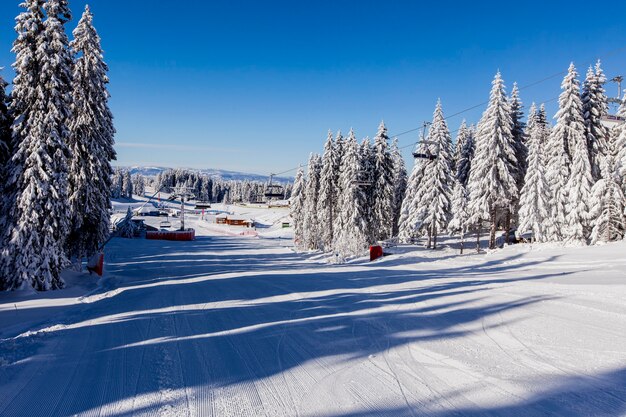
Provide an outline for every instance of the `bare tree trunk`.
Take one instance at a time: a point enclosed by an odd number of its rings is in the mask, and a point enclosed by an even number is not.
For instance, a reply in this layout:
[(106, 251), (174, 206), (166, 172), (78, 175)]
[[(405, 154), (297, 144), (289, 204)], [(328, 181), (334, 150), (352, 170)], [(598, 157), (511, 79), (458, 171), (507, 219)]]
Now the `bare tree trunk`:
[(464, 234), (465, 233), (461, 232), (461, 240), (460, 244), (461, 242), (460, 249), (460, 254), (463, 254), (464, 246)]
[(496, 231), (496, 215), (497, 213), (496, 208), (492, 208), (491, 213), (491, 217), (489, 245), (489, 249), (495, 249)]
[(429, 249), (431, 248), (432, 234), (431, 230), (429, 227), (428, 234), (428, 239), (427, 248)]
[(481, 220), (479, 219), (478, 221), (476, 233), (476, 249), (477, 253), (480, 253), (480, 240), (481, 224)]
[(510, 244), (510, 240), (509, 235), (511, 220), (511, 212), (510, 208), (507, 208), (505, 223), (505, 242), (508, 246)]
[(436, 223), (433, 223), (433, 249), (436, 249), (437, 247), (437, 228)]

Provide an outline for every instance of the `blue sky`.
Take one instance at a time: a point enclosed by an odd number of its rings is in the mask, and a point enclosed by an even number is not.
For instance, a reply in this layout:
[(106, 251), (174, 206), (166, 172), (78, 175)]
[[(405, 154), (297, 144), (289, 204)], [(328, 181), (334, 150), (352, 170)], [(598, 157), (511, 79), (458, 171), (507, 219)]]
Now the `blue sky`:
[[(441, 98), (446, 114), (452, 114), (487, 100), (492, 75), (500, 68), (509, 90), (514, 80), (523, 86), (566, 70), (570, 60), (575, 62), (581, 75), (599, 57), (608, 75), (626, 74), (626, 2), (595, 3), (566, 1), (534, 2), (432, 2), (426, 5), (416, 1), (225, 1), (95, 0), (90, 2), (110, 70), (111, 107), (116, 119), (118, 164), (217, 168), (263, 173), (284, 171), (306, 161), (310, 152), (320, 152), (328, 129), (347, 131), (353, 126), (359, 138), (375, 135), (379, 122), (384, 119), (391, 134), (407, 131), (430, 119), (437, 98)], [(9, 67), (14, 58), (10, 51), (19, 0), (2, 0), (0, 7), (0, 66)], [(561, 75), (521, 92), (525, 106), (558, 97)], [(448, 120), (452, 131), (457, 129), (463, 117), (474, 123), (481, 116), (482, 107)], [(75, 18), (69, 25), (72, 30), (84, 8), (85, 0), (69, 0)], [(417, 132), (399, 137), (402, 146), (417, 140)], [(555, 101), (548, 103), (550, 117), (555, 111)], [(11, 80), (11, 68), (5, 68), (2, 75)], [(609, 93), (616, 93), (615, 85), (609, 85)]]

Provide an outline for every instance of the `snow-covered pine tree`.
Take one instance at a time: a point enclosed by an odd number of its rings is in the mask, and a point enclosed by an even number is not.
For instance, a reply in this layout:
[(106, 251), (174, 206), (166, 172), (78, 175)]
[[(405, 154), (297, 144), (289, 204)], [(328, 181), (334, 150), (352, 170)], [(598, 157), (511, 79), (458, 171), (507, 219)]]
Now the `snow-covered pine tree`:
[[(404, 243), (411, 243), (421, 235), (420, 231), (416, 227), (416, 218), (415, 220), (416, 211), (415, 206), (420, 202), (421, 194), (417, 194), (424, 191), (420, 186), (424, 175), (425, 163), (423, 159), (415, 159), (413, 167), (407, 183), (407, 186), (401, 208), (399, 223), (399, 240)], [(426, 151), (426, 146), (422, 135), (415, 149), (415, 153), (424, 154)]]
[(495, 248), (495, 238), (497, 223), (497, 210), (511, 210), (511, 205), (518, 199), (518, 192), (516, 180), (515, 144), (513, 139), (511, 113), (506, 97), (504, 84), (499, 71), (494, 78), (488, 106), (479, 123), (476, 134), (476, 151), (471, 167), (468, 187), (471, 222), (479, 227), (483, 220), (489, 219), (491, 224), (489, 245), (491, 249)]
[(69, 17), (66, 0), (48, 0), (43, 7), (48, 18), (42, 22), (42, 1), (28, 0), (21, 5), (28, 10), (17, 17), (18, 38), (13, 47), (18, 57), (14, 66), (16, 73), (12, 109), (16, 118), (12, 127), (14, 144), (14, 151), (9, 170), (9, 209), (12, 215), (5, 242), (2, 249), (1, 273), (8, 277), (8, 287), (13, 289), (29, 284), (37, 290), (60, 289), (64, 284), (60, 274), (67, 261), (64, 248), (69, 229), (69, 205), (67, 192), (68, 152), (67, 143), (67, 120), (70, 113), (72, 60), (64, 27)]
[(475, 145), (475, 138), (474, 140), (475, 130), (473, 126), (469, 127), (466, 126), (465, 121), (463, 121), (459, 129), (457, 139), (455, 162), (456, 170), (456, 179), (461, 182), (464, 187), (466, 187), (468, 182), (472, 159), (474, 155)]
[(461, 254), (463, 253), (464, 247), (464, 238), (469, 226), (468, 200), (467, 191), (461, 182), (453, 178), (454, 185), (451, 203), (451, 219), (448, 225), (448, 232), (452, 234), (459, 233), (461, 238)]
[(10, 155), (11, 135), (11, 118), (9, 114), (7, 104), (8, 104), (8, 100), (5, 89), (8, 84), (0, 74), (0, 192), (4, 183), (7, 163)]
[(459, 128), (456, 140), (454, 147), (453, 164), (453, 169), (455, 173), (457, 170), (457, 163), (461, 160), (462, 150), (466, 141), (466, 134), (468, 129), (465, 121), (467, 120), (463, 119)]
[(398, 138), (393, 139), (391, 149), (391, 153), (393, 164), (393, 168), (392, 183), (394, 188), (393, 213), (393, 222), (392, 237), (398, 236), (399, 230), (399, 223), (402, 204), (406, 190), (408, 178), (405, 163), (399, 148), (398, 145)]
[[(133, 194), (133, 190), (132, 179), (129, 170), (125, 170), (123, 174), (123, 191), (122, 193), (125, 198), (130, 199), (131, 199)], [(190, 188), (191, 188), (191, 184), (185, 184), (185, 187)]]
[[(7, 84), (0, 74), (0, 230), (5, 229), (6, 219), (8, 209), (4, 207), (4, 189), (7, 172), (7, 166), (11, 153), (11, 120), (7, 106), (8, 102), (5, 90)], [(2, 243), (1, 234), (0, 235), (0, 247)], [(2, 288), (2, 284), (0, 284), (0, 289)]]
[(373, 190), (373, 200), (372, 221), (371, 225), (375, 240), (385, 240), (390, 238), (392, 234), (393, 224), (394, 202), (393, 171), (393, 161), (390, 153), (386, 126), (382, 121), (378, 127), (378, 132), (374, 140)]
[[(139, 196), (143, 197), (145, 193), (145, 178), (140, 174), (136, 174), (132, 177), (133, 187), (134, 193)], [(200, 183), (199, 189), (197, 191), (198, 195), (198, 199), (202, 201), (208, 201), (209, 199), (206, 193), (206, 189), (203, 185), (203, 179)]]
[(135, 224), (132, 220), (133, 214), (131, 210), (130, 205), (127, 209), (126, 217), (117, 225), (116, 229), (118, 236), (125, 238), (133, 238), (137, 229)]
[(601, 123), (601, 118), (608, 113), (608, 103), (606, 94), (603, 86), (606, 80), (599, 61), (595, 65), (595, 72), (590, 66), (587, 72), (583, 85), (582, 92), (582, 109), (585, 127), (585, 132), (589, 154), (593, 177), (596, 181), (601, 178), (602, 172), (601, 168), (602, 160), (607, 154), (607, 145), (608, 129)]
[(590, 213), (593, 219), (593, 228), (591, 234), (591, 244), (621, 240), (626, 236), (626, 197), (619, 183), (619, 178), (617, 172), (616, 154), (615, 150), (608, 148), (605, 156), (602, 160), (602, 171), (601, 179), (597, 181), (592, 190), (592, 196), (591, 201), (593, 202)]
[[(608, 149), (611, 149), (615, 156), (615, 161), (616, 181), (622, 186), (622, 190), (626, 195), (626, 123), (622, 123), (618, 124), (611, 129), (609, 134)], [(617, 111), (617, 116), (626, 119), (626, 92)]]
[(511, 112), (513, 142), (514, 142), (516, 161), (516, 181), (518, 185), (518, 189), (521, 190), (523, 186), (527, 167), (528, 150), (526, 144), (524, 116), (523, 109), (523, 105), (519, 96), (519, 90), (516, 82), (515, 84), (514, 82), (509, 103)]
[(340, 197), (339, 209), (341, 229), (337, 230), (337, 234), (334, 245), (338, 255), (342, 258), (359, 255), (366, 251), (369, 243), (367, 232), (368, 225), (367, 220), (367, 196), (364, 190), (360, 176), (362, 170), (360, 149), (354, 134), (350, 134), (345, 144), (345, 152), (342, 161), (341, 173), (339, 180), (342, 185), (343, 192)]
[[(373, 225), (374, 205), (374, 182), (375, 154), (370, 141), (369, 137), (364, 138), (359, 147), (361, 170), (360, 168), (359, 179), (363, 184), (361, 188), (365, 194), (367, 202), (365, 212), (367, 228), (366, 229), (366, 235), (369, 243), (374, 243), (377, 239), (377, 231)], [(352, 135), (350, 137), (354, 136), (354, 134), (351, 130)]]
[(298, 250), (304, 248), (304, 240), (305, 232), (304, 228), (305, 218), (305, 203), (306, 181), (304, 175), (304, 170), (300, 167), (297, 172), (291, 196), (291, 202), (290, 206), (294, 232), (294, 244)]
[(304, 235), (304, 250), (317, 250), (321, 249), (321, 227), (327, 225), (320, 225), (318, 214), (319, 206), (320, 173), (321, 171), (321, 157), (317, 154), (311, 154), (309, 159), (306, 185), (305, 200)]
[(322, 249), (326, 251), (331, 250), (334, 237), (334, 228), (335, 218), (337, 214), (337, 189), (336, 154), (332, 132), (329, 130), (324, 148), (324, 152), (322, 158), (322, 164), (320, 180), (319, 210), (318, 215), (320, 223), (325, 226), (320, 229)]
[(564, 237), (567, 211), (566, 206), (568, 201), (567, 186), (571, 171), (572, 155), (571, 150), (572, 144), (577, 142), (572, 136), (580, 139), (580, 135), (584, 137), (585, 129), (582, 117), (582, 106), (579, 85), (577, 78), (577, 72), (572, 62), (561, 85), (562, 91), (559, 97), (559, 109), (554, 118), (558, 120), (551, 132), (546, 152), (547, 164), (546, 178), (549, 186), (551, 207), (550, 219), (546, 229), (546, 238), (550, 241), (561, 241)]
[(545, 176), (545, 162), (544, 149), (549, 137), (549, 131), (544, 110), (537, 110), (534, 102), (530, 110), (526, 132), (528, 151), (528, 164), (523, 187), (520, 196), (519, 223), (518, 229), (521, 233), (532, 232), (535, 240), (541, 242), (545, 241), (545, 229), (550, 211), (549, 202), (550, 192)]
[(85, 10), (76, 28), (73, 32), (74, 40), (69, 44), (76, 59), (73, 73), (72, 90), (72, 115), (68, 123), (70, 132), (68, 140), (68, 145), (72, 153), (69, 176), (69, 195), (71, 207), (71, 229), (68, 245), (70, 255), (76, 258), (89, 257), (96, 253), (109, 236), (111, 187), (111, 177), (112, 173), (111, 160), (116, 159), (113, 147), (115, 131), (113, 127), (112, 117), (108, 104), (109, 94), (106, 87), (109, 81), (107, 76), (108, 68), (104, 61), (99, 37), (93, 23), (93, 16), (88, 5)]
[(434, 159), (426, 161), (424, 178), (420, 186), (424, 189), (417, 209), (424, 214), (420, 216), (419, 228), (425, 230), (433, 240), (433, 247), (436, 248), (438, 232), (446, 230), (451, 217), (451, 202), (454, 177), (452, 173), (452, 140), (443, 112), (440, 100), (438, 100), (429, 132), (427, 141)]
[[(334, 152), (335, 167), (336, 179), (336, 195), (338, 196), (342, 194), (341, 185), (339, 182), (339, 178), (341, 165), (343, 156), (345, 152), (345, 147), (346, 139), (342, 135), (340, 129), (336, 134), (333, 148)], [(351, 131), (352, 134), (352, 128)]]

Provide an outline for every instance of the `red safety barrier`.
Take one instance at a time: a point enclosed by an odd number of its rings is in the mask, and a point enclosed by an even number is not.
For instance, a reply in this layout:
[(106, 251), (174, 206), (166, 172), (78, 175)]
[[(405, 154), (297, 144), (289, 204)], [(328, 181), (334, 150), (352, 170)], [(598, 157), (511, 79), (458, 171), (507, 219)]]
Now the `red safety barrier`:
[(97, 253), (89, 259), (87, 264), (87, 268), (90, 273), (94, 273), (95, 272), (98, 276), (102, 276), (103, 274), (104, 258), (104, 253)]
[(370, 246), (370, 261), (373, 261), (383, 256), (383, 250), (382, 246), (374, 245), (376, 246)]
[(182, 241), (193, 241), (195, 238), (195, 229), (190, 229), (183, 231), (146, 231), (146, 239), (155, 240)]

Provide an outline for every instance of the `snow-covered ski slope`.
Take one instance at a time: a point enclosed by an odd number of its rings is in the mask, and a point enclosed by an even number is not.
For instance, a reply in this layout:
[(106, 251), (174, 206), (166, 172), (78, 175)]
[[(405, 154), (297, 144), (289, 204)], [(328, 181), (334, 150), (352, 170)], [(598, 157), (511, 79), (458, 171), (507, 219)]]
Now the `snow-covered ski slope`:
[(294, 253), (286, 240), (224, 236), (199, 227), (196, 242), (176, 242), (114, 239), (107, 249), (107, 278), (91, 292), (79, 297), (80, 287), (38, 295), (14, 293), (0, 294), (0, 416), (324, 416), (349, 417), (392, 416), (626, 416), (626, 242), (590, 248), (511, 247), (492, 254), (458, 256), (450, 251), (433, 252), (417, 249), (370, 263), (357, 261), (346, 265), (325, 265), (312, 256)]

